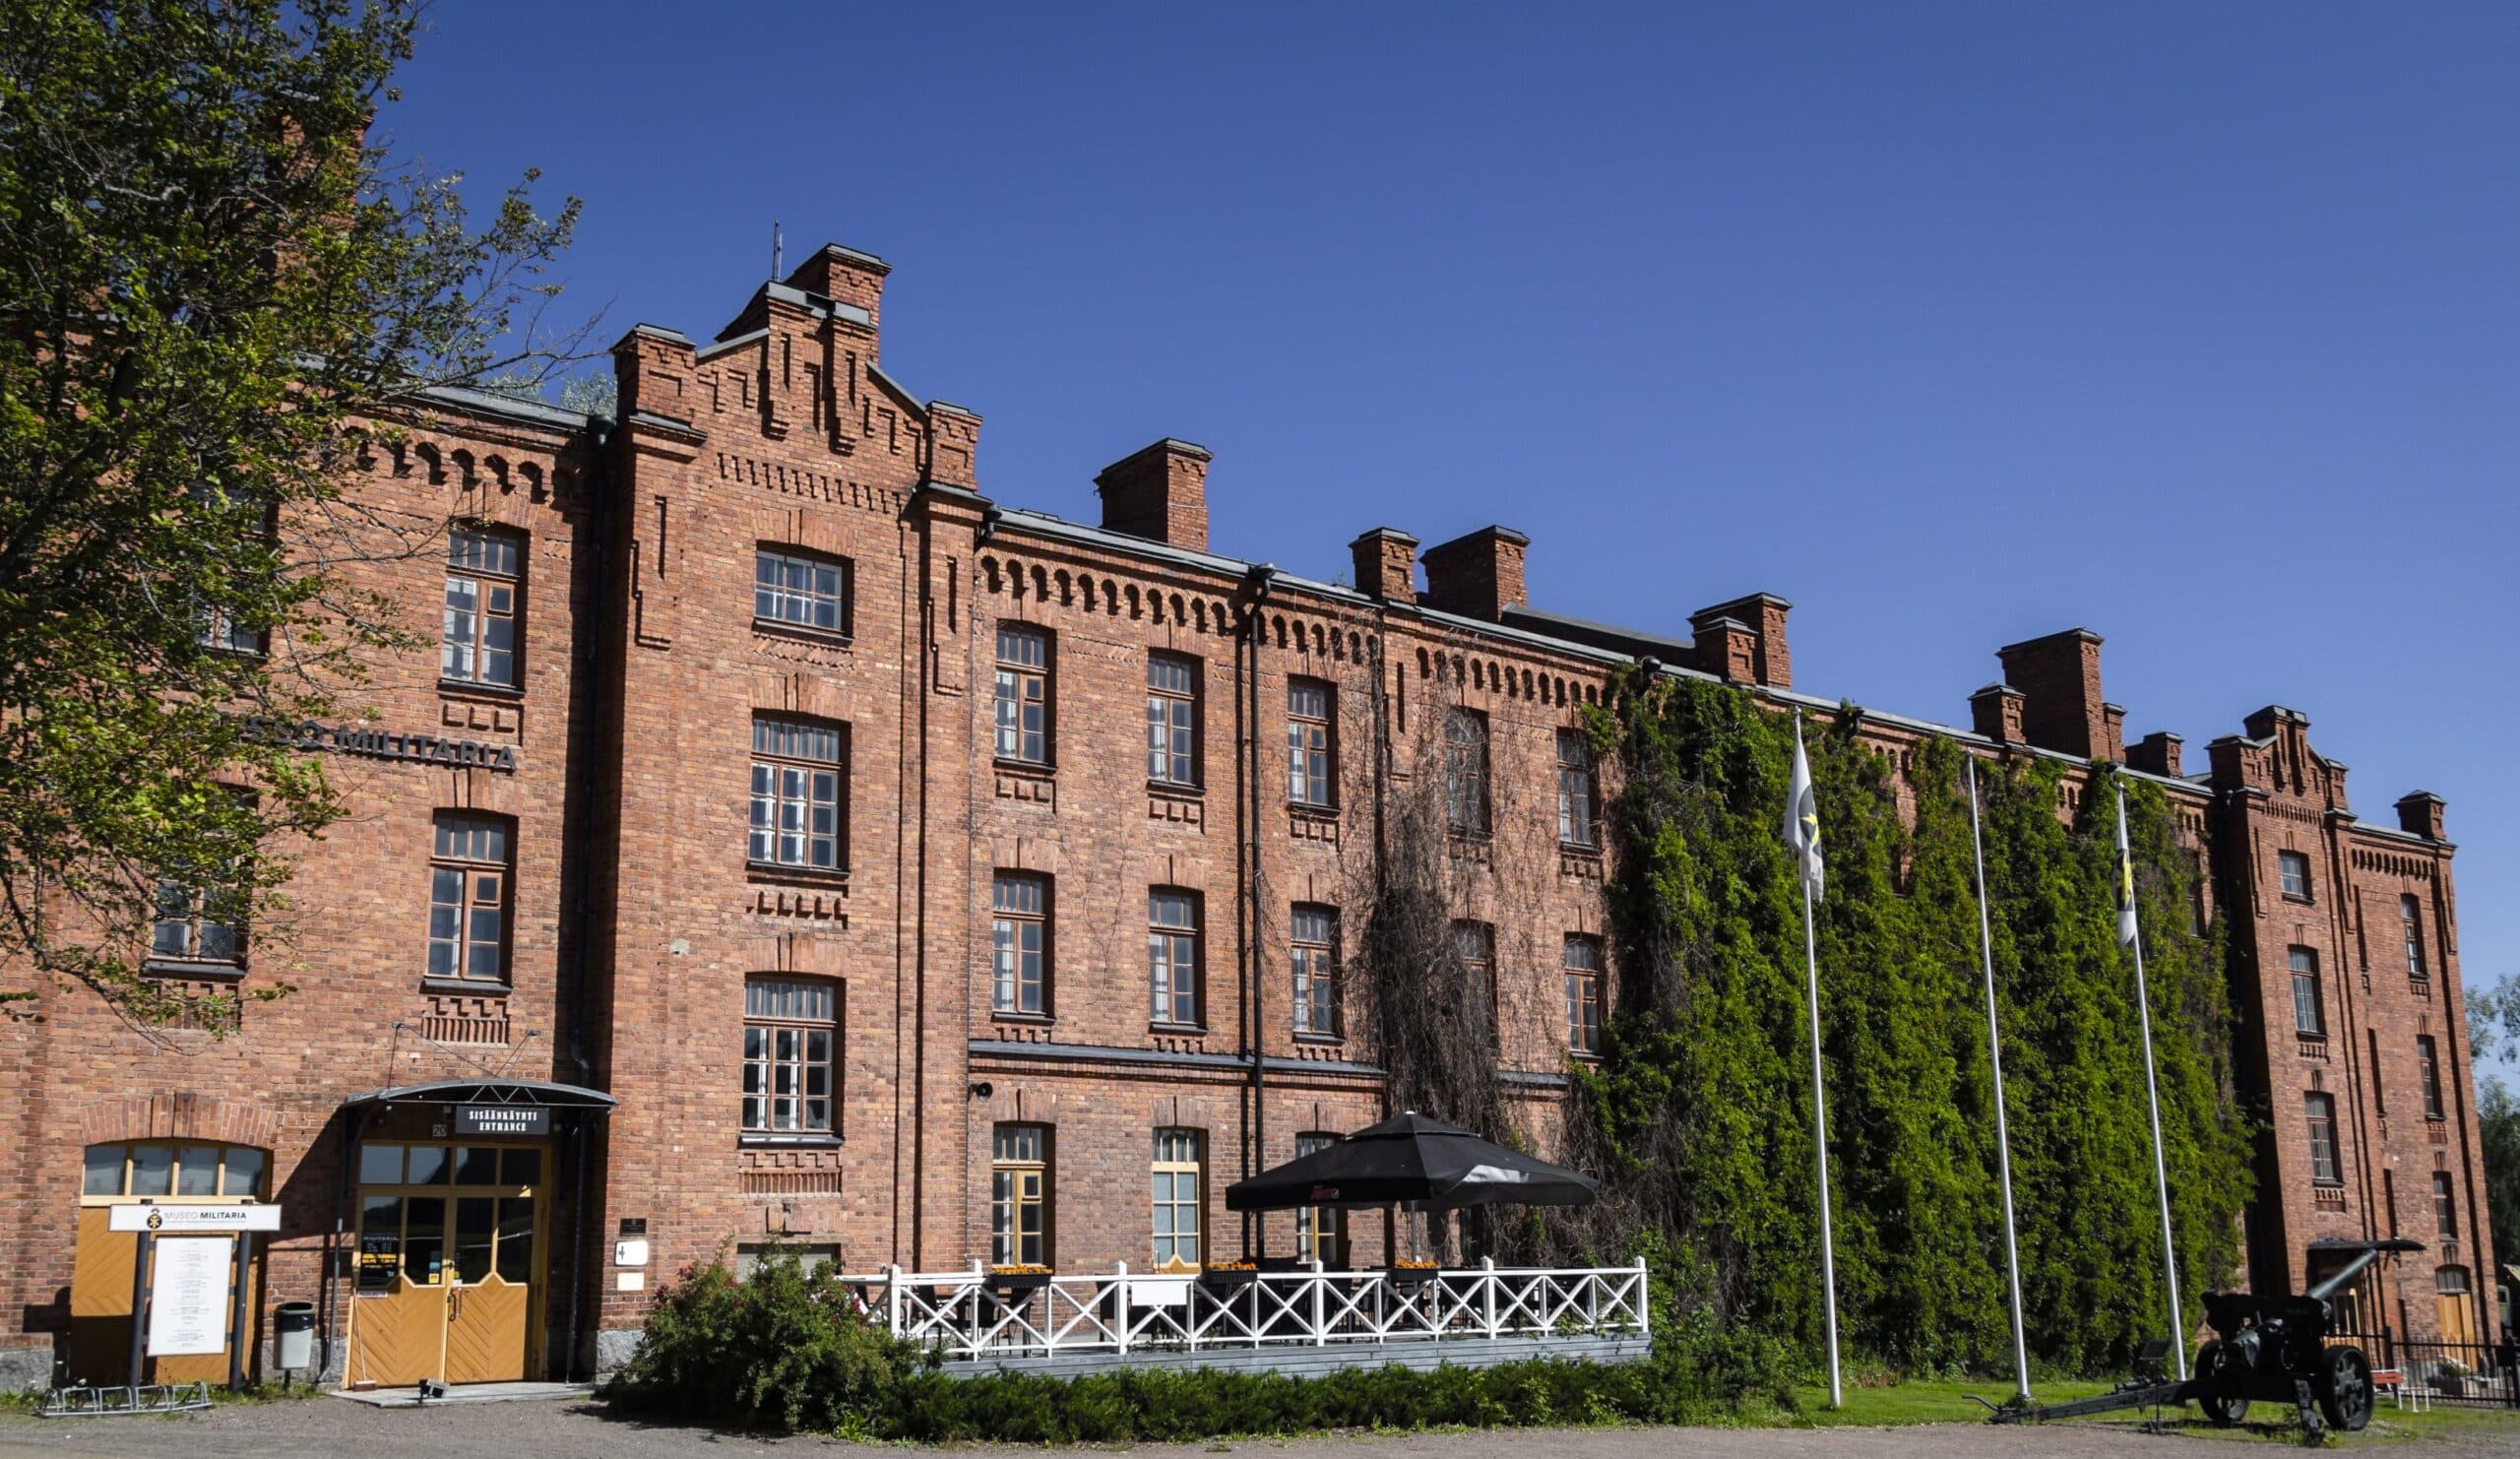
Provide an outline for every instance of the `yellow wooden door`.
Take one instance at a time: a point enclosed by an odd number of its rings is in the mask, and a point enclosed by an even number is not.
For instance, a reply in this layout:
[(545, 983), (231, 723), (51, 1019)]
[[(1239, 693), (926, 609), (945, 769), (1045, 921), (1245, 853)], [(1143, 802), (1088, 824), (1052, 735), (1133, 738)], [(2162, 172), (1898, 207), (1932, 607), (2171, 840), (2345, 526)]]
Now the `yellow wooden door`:
[(108, 1232), (110, 1207), (93, 1206), (80, 1209), (71, 1299), (70, 1380), (107, 1386), (128, 1381), (128, 1357), (136, 1237)]
[(449, 1291), (446, 1336), (446, 1380), (452, 1383), (520, 1380), (527, 1372), (527, 1316), (532, 1290), (506, 1283), (494, 1273), (481, 1284), (458, 1285)]
[(362, 1147), (357, 1277), (351, 1317), (349, 1382), (396, 1388), (430, 1378), (456, 1383), (515, 1380), (538, 1375), (536, 1330), (542, 1252), (539, 1193), (544, 1150), (535, 1146), (375, 1143)]
[(361, 1291), (353, 1300), (350, 1316), (346, 1382), (352, 1386), (405, 1387), (441, 1374), (446, 1323), (447, 1293), (445, 1286), (414, 1282), (398, 1270), (385, 1276), (382, 1291)]
[[(2445, 1344), (2462, 1345), (2475, 1344), (2477, 1337), (2467, 1271), (2463, 1268), (2442, 1268), (2436, 1275), (2436, 1311), (2439, 1340)], [(2467, 1356), (2453, 1354), (2460, 1361), (2474, 1364)]]
[[(80, 1209), (71, 1293), (70, 1380), (107, 1386), (127, 1383), (132, 1315), (133, 1271), (139, 1236), (108, 1231), (111, 1206), (94, 1205)], [(224, 1350), (217, 1354), (168, 1356), (143, 1359), (143, 1383), (208, 1382), (224, 1384), (229, 1372), (228, 1353)], [(259, 1305), (254, 1300), (261, 1262), (259, 1252), (245, 1270), (249, 1325)], [(250, 1376), (255, 1368), (253, 1336), (249, 1329), (246, 1369)]]
[(514, 1381), (528, 1376), (529, 1332), (537, 1232), (532, 1193), (507, 1194), (495, 1189), (476, 1192), (458, 1191), (455, 1197), (455, 1283), (449, 1291), (446, 1343), (447, 1382)]

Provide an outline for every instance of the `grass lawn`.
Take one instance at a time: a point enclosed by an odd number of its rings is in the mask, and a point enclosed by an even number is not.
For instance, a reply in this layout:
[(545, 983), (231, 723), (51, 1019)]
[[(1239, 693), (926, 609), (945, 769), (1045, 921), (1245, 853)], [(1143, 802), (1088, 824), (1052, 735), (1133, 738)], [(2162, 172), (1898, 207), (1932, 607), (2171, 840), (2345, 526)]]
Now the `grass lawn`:
[[(1825, 1384), (1796, 1388), (1803, 1419), (1814, 1427), (1873, 1427), (1926, 1423), (1966, 1422), (1985, 1419), (1986, 1411), (1968, 1397), (1973, 1393), (1998, 1405), (2011, 1396), (2012, 1386), (2008, 1379), (1991, 1378), (1966, 1381), (1912, 1381), (1879, 1386), (1847, 1386), (1842, 1410), (1828, 1410)], [(2112, 1385), (2097, 1381), (2036, 1384), (2034, 1393), (2041, 1402), (2061, 1402), (2101, 1393)]]
[[(1848, 1387), (1843, 1409), (1828, 1410), (1826, 1386), (1802, 1386), (1795, 1391), (1803, 1411), (1798, 1422), (1813, 1427), (1878, 1427), (1915, 1424), (1983, 1421), (1986, 1413), (1969, 1395), (1999, 1403), (2011, 1395), (2011, 1383), (2001, 1378), (1974, 1381), (1918, 1381), (1887, 1385)], [(2520, 1452), (2520, 1411), (2440, 1406), (2424, 1413), (2405, 1413), (2383, 1399), (2363, 1434), (2338, 1437), (2338, 1441), (2360, 1444), (2407, 1444), (2436, 1437), (2476, 1437), (2505, 1433)], [(2192, 1409), (2170, 1409), (2163, 1416), (2182, 1435), (2239, 1441), (2298, 1443), (2300, 1434), (2288, 1410), (2273, 1404), (2253, 1404), (2246, 1423), (2233, 1430), (2214, 1427)], [(2034, 1395), (2041, 1403), (2061, 1403), (2106, 1392), (2112, 1385), (2095, 1381), (2035, 1383)], [(2143, 1418), (2130, 1412), (2061, 1422), (2135, 1428)]]

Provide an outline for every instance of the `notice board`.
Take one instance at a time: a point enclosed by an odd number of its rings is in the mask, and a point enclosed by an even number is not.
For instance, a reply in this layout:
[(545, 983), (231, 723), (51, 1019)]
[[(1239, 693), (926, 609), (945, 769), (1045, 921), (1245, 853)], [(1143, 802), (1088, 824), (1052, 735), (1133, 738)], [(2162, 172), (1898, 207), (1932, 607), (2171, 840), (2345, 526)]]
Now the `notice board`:
[(230, 1258), (234, 1238), (222, 1236), (159, 1237), (156, 1241), (156, 1267), (149, 1317), (147, 1352), (152, 1357), (218, 1354), (225, 1351)]

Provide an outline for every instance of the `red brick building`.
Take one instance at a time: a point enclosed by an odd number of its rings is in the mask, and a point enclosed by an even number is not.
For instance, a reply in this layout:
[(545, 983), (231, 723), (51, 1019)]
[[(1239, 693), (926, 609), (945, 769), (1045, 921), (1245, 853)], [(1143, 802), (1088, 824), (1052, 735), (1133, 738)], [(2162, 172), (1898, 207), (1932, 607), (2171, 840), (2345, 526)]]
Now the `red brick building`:
[[(39, 1022), (0, 1025), (0, 1088), (17, 1111), (0, 1246), (12, 1380), (122, 1374), (136, 1247), (104, 1228), (114, 1205), (246, 1196), (282, 1205), (284, 1226), (258, 1264), (255, 1304), (313, 1300), (329, 1365), (354, 1382), (560, 1373), (617, 1354), (661, 1280), (720, 1249), (797, 1241), (850, 1268), (1193, 1266), (1246, 1249), (1223, 1186), (1385, 1111), (1337, 976), (1342, 913), (1403, 798), (1437, 795), (1462, 841), (1454, 937), (1487, 977), (1505, 1078), (1544, 1139), (1567, 1063), (1595, 1038), (1608, 994), (1596, 775), (1569, 731), (1618, 667), (1642, 658), (1827, 714), (1835, 702), (1795, 690), (1784, 599), (1753, 594), (1693, 614), (1687, 640), (1605, 628), (1531, 607), (1522, 535), (1492, 526), (1428, 548), (1388, 528), (1355, 539), (1354, 585), (1310, 581), (1210, 550), (1205, 449), (1166, 438), (1101, 472), (1099, 526), (999, 506), (978, 490), (976, 413), (908, 393), (879, 364), (883, 262), (834, 246), (754, 294), (710, 344), (643, 325), (618, 344), (613, 419), (455, 392), (379, 439), (357, 492), (432, 543), (356, 569), (444, 639), (435, 656), (381, 666), (355, 724), (270, 728), (329, 756), (353, 813), (304, 854), (293, 924), (241, 936), (182, 912), (162, 922), (153, 970), (197, 987), (290, 988), (226, 1035), (126, 1027), (85, 994), (46, 988)], [(2102, 698), (2098, 636), (2074, 630), (2007, 648), (1966, 730), (1867, 713), (1864, 730), (1890, 748), (1948, 732), (1981, 753), (2122, 762), (2165, 786), (2212, 865), (2213, 915), (2230, 920), (2252, 1088), (2273, 1114), (2248, 1233), (2252, 1283), (2297, 1285), (2317, 1237), (2413, 1235), (2433, 1249), (2367, 1284), (2360, 1300), (2405, 1334), (2484, 1332), (2485, 1222), (2441, 800), (2409, 794), (2389, 827), (2362, 823), (2294, 711), (2261, 710), (2190, 776), (2172, 734), (2123, 745), (2123, 712)], [(1382, 1234), (1272, 1217), (1257, 1235), (1271, 1251), (1378, 1259)], [(224, 1358), (163, 1358), (159, 1375), (224, 1372)]]

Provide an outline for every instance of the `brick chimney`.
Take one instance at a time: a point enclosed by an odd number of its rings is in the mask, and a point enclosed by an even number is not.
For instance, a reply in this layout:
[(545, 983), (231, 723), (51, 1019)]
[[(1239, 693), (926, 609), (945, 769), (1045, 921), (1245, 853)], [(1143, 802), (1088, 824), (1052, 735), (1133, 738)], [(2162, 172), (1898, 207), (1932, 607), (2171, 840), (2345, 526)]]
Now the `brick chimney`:
[(1102, 502), (1102, 529), (1199, 552), (1208, 550), (1209, 527), (1205, 480), (1212, 454), (1205, 447), (1166, 437), (1107, 467), (1094, 478)]
[(2007, 683), (1995, 682), (1984, 686), (1970, 696), (1973, 726), (1978, 733), (2000, 744), (2017, 745), (2024, 743), (2025, 700), (2021, 691)]
[[(1700, 609), (1689, 618), (1693, 636), (1703, 640), (1722, 619), (1747, 627), (1753, 638), (1753, 663), (1750, 681), (1774, 688), (1791, 688), (1793, 680), (1792, 664), (1786, 626), (1792, 603), (1772, 594), (1757, 593)], [(1701, 648), (1701, 666), (1712, 672), (1725, 672), (1718, 666), (1726, 661), (1720, 654)]]
[(1360, 591), (1380, 601), (1404, 603), (1416, 603), (1415, 570), (1418, 539), (1395, 529), (1379, 526), (1359, 536), (1351, 544), (1355, 586)]
[(2085, 628), (2074, 628), (1998, 649), (2006, 682), (2018, 685), (2023, 701), (2022, 724), (2029, 742), (2038, 747), (2094, 759), (2112, 758), (2101, 684), (2100, 662), (2101, 637)]
[(879, 327), (881, 294), (892, 266), (880, 258), (829, 242), (809, 256), (785, 281), (788, 285), (861, 309), (867, 314), (870, 328)]
[(2182, 737), (2173, 732), (2158, 730), (2152, 732), (2126, 751), (2125, 761), (2131, 768), (2169, 778), (2182, 778)]
[(2125, 759), (2124, 734), (2125, 708), (2121, 705), (2105, 702), (2101, 707), (2102, 713), (2103, 742), (2096, 749), (2093, 758), (2122, 763)]
[(2399, 799), (2396, 803), (2401, 828), (2410, 833), (2436, 842), (2446, 840), (2444, 817), (2447, 801), (2430, 792), (2418, 790)]
[(1758, 635), (1751, 626), (1735, 618), (1698, 614), (1691, 618), (1698, 668), (1732, 683), (1757, 683)]
[(1424, 602), (1441, 610), (1491, 621), (1500, 621), (1505, 607), (1526, 605), (1525, 558), (1530, 539), (1512, 529), (1492, 525), (1425, 550), (1422, 556), (1428, 581)]

